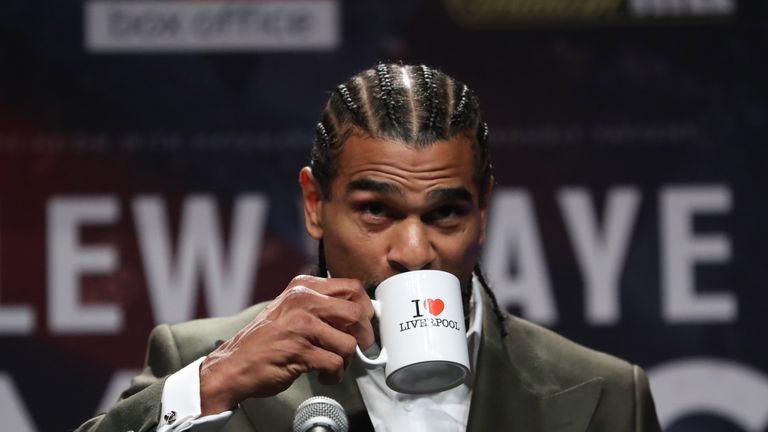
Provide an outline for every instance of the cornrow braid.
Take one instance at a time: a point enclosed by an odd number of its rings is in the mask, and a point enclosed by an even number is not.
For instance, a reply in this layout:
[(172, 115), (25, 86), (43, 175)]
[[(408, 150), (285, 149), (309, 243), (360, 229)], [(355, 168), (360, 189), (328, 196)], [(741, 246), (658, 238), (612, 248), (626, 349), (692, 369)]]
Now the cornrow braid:
[(322, 121), (317, 123), (316, 128), (316, 140), (318, 140), (320, 145), (326, 148), (329, 148), (331, 144), (331, 140), (326, 128)]
[(486, 294), (491, 300), (493, 308), (493, 312), (497, 321), (502, 339), (508, 334), (506, 329), (504, 313), (501, 311), (496, 297), (486, 280), (478, 262), (475, 264), (474, 273), (482, 286)]
[(427, 105), (427, 116), (426, 128), (431, 130), (434, 126), (439, 104), (437, 97), (437, 85), (433, 77), (432, 72), (427, 66), (421, 64), (420, 69), (424, 82), (426, 90), (425, 92)]
[(477, 132), (476, 139), (478, 143), (478, 149), (480, 153), (478, 156), (480, 161), (482, 161), (477, 169), (476, 178), (480, 187), (480, 198), (484, 200), (485, 194), (490, 186), (490, 182), (482, 180), (492, 178), (492, 164), (490, 160), (488, 139), (489, 137), (489, 129), (486, 122), (480, 122)]
[[(479, 156), (484, 160), (489, 160), (488, 144), (489, 130), (488, 126), (486, 122), (481, 122), (478, 128), (477, 138), (476, 138), (479, 144), (479, 147), (483, 153)], [(491, 169), (491, 165), (490, 160), (485, 167), (486, 171)]]
[(466, 120), (465, 117), (469, 114), (467, 107), (469, 103), (470, 93), (469, 88), (465, 85), (463, 85), (451, 119), (451, 128), (464, 124)]
[(328, 271), (325, 258), (324, 249), (324, 243), (321, 238), (318, 243), (318, 263), (316, 272), (315, 276), (324, 278), (328, 278)]
[(487, 123), (485, 122), (481, 122), (479, 127), (478, 130), (478, 142), (485, 143), (487, 142), (489, 132)]
[(376, 73), (378, 80), (379, 92), (379, 96), (385, 107), (388, 120), (396, 127), (399, 119), (396, 113), (396, 103), (394, 99), (392, 78), (389, 73), (387, 65), (380, 63), (376, 67)]
[(349, 90), (345, 84), (341, 84), (337, 87), (337, 91), (347, 109), (358, 122), (362, 121), (361, 115), (360, 108), (357, 103), (353, 100), (352, 96)]

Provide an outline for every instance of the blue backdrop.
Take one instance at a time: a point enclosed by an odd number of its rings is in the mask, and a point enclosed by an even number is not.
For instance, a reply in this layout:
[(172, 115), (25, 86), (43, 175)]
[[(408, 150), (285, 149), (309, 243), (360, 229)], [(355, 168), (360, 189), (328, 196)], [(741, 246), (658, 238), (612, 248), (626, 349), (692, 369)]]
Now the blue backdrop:
[(13, 431), (70, 430), (113, 401), (142, 363), (147, 334), (157, 323), (232, 313), (248, 304), (275, 296), (293, 276), (314, 262), (314, 246), (304, 235), (296, 177), (307, 160), (314, 126), (327, 94), (339, 81), (381, 60), (433, 64), (467, 83), (479, 94), (491, 132), (491, 145), (497, 180), (483, 265), (503, 306), (511, 311), (544, 324), (577, 341), (636, 362), (648, 370), (660, 417), (667, 431), (768, 431), (768, 351), (765, 340), (768, 275), (767, 184), (768, 60), (768, 4), (759, 0), (540, 0), (264, 1), (66, 2), (50, 1), (4, 1), (0, 10), (0, 419)]

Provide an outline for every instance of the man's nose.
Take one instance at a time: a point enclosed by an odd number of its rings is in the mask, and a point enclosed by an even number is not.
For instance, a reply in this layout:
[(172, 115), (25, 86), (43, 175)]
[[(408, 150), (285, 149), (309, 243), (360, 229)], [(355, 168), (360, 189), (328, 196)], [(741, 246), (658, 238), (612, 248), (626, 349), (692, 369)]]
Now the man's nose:
[(428, 235), (427, 229), (424, 225), (421, 220), (415, 220), (405, 219), (399, 223), (395, 230), (387, 257), (391, 267), (396, 271), (401, 272), (431, 268), (436, 257), (436, 253)]

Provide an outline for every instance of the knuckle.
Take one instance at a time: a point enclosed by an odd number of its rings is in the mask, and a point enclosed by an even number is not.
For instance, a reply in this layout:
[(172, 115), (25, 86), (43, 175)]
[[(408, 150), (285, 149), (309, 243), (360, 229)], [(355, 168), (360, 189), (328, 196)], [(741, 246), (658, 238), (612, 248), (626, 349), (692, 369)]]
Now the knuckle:
[(360, 322), (366, 319), (366, 312), (363, 307), (363, 306), (357, 303), (352, 303), (350, 308), (349, 315), (350, 319), (354, 322)]
[(299, 359), (303, 358), (305, 354), (310, 348), (310, 346), (306, 340), (302, 338), (298, 338), (290, 341), (287, 345), (286, 350), (289, 354), (289, 358), (294, 362), (298, 362)]
[(372, 319), (375, 313), (374, 312), (373, 306), (369, 298), (366, 295), (360, 302), (354, 303), (358, 306), (360, 315), (358, 321), (362, 322), (364, 321), (368, 321)]
[(329, 362), (330, 370), (335, 371), (337, 371), (344, 368), (344, 359), (337, 355), (335, 355), (330, 357)]
[(363, 286), (361, 281), (357, 279), (347, 278), (340, 278), (336, 279), (331, 279), (336, 285), (338, 289), (344, 292), (353, 293), (361, 292), (363, 290)]
[(356, 347), (357, 345), (357, 341), (355, 337), (349, 336), (346, 341), (343, 354), (344, 354), (344, 357), (349, 357), (355, 354)]
[(310, 284), (314, 282), (320, 278), (317, 278), (317, 277), (309, 275), (302, 274), (294, 277), (289, 284), (289, 286), (299, 285), (306, 284)]
[(295, 302), (301, 302), (305, 301), (312, 296), (317, 295), (315, 291), (308, 287), (303, 285), (298, 285), (290, 287), (286, 290), (284, 294), (287, 300)]
[(306, 311), (302, 309), (296, 309), (289, 317), (289, 324), (294, 328), (300, 331), (312, 328), (315, 324), (316, 319), (313, 315)]
[(360, 293), (364, 291), (364, 287), (362, 281), (361, 281), (357, 279), (350, 279), (349, 281), (349, 288), (353, 291), (358, 292)]
[(309, 288), (303, 285), (296, 285), (291, 287), (286, 290), (286, 292), (287, 296), (291, 297), (296, 296), (300, 296), (306, 294), (309, 289)]
[(288, 365), (299, 366), (303, 365), (305, 363), (305, 359), (311, 347), (309, 345), (305, 340), (299, 339), (293, 339), (280, 344), (275, 351), (278, 351), (285, 360)]

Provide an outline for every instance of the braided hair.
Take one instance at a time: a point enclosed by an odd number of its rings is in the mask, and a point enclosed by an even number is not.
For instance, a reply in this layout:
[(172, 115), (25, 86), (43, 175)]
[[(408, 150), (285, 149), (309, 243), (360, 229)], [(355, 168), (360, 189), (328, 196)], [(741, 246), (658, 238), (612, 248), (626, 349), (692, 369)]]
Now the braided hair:
[(475, 181), (478, 187), (480, 200), (484, 198), (491, 181), (491, 165), (488, 149), (488, 129), (481, 116), (477, 97), (466, 85), (440, 71), (424, 65), (418, 66), (380, 63), (375, 67), (359, 73), (337, 87), (330, 95), (316, 129), (315, 139), (311, 154), (312, 171), (320, 186), (325, 200), (330, 198), (330, 184), (336, 173), (339, 154), (350, 135), (360, 133), (372, 137), (396, 141), (418, 148), (422, 148), (441, 140), (447, 140), (460, 136), (465, 136), (472, 139), (475, 156)]
[[(317, 126), (311, 157), (312, 172), (319, 185), (324, 200), (330, 199), (332, 181), (337, 173), (339, 156), (348, 138), (353, 134), (359, 133), (371, 137), (395, 141), (417, 148), (422, 148), (439, 141), (464, 136), (471, 139), (475, 162), (474, 178), (482, 205), (492, 180), (492, 169), (488, 147), (488, 128), (481, 116), (478, 99), (469, 87), (439, 70), (424, 65), (380, 64), (361, 72), (338, 86), (330, 95)], [(478, 266), (474, 270), (486, 292), (492, 299), (494, 310), (504, 334), (503, 315)], [(322, 239), (318, 251), (319, 262), (318, 275), (327, 275)]]

